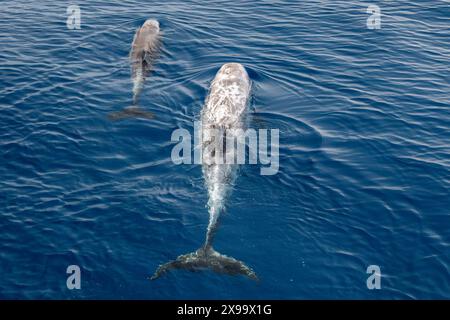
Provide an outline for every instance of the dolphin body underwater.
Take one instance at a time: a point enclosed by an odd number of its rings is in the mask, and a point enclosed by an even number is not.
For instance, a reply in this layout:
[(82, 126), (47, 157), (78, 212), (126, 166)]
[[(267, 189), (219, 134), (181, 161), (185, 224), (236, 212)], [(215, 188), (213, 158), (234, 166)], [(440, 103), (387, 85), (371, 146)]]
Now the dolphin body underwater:
[(133, 83), (133, 101), (132, 106), (126, 108), (120, 111), (110, 113), (107, 117), (111, 120), (120, 120), (128, 118), (137, 117), (150, 119), (155, 118), (153, 114), (138, 107), (138, 99), (143, 87), (146, 78), (152, 70), (153, 65), (159, 54), (161, 43), (161, 34), (158, 20), (148, 19), (142, 26), (136, 30), (129, 55), (131, 66), (131, 76)]
[[(254, 280), (258, 280), (254, 271), (242, 262), (217, 252), (212, 247), (213, 238), (218, 226), (219, 217), (224, 212), (226, 200), (230, 194), (237, 175), (237, 164), (217, 163), (214, 151), (210, 150), (212, 137), (208, 133), (211, 129), (226, 130), (227, 137), (237, 135), (240, 129), (245, 130), (247, 122), (247, 115), (251, 85), (249, 77), (244, 67), (237, 63), (229, 63), (222, 66), (216, 75), (211, 85), (210, 90), (201, 114), (203, 138), (201, 147), (203, 155), (202, 168), (204, 178), (208, 193), (208, 201), (209, 221), (204, 245), (197, 251), (180, 256), (175, 260), (159, 266), (150, 280), (156, 279), (171, 269), (184, 269), (195, 271), (210, 269), (218, 273), (233, 275), (244, 275)], [(224, 153), (226, 156), (227, 149)]]

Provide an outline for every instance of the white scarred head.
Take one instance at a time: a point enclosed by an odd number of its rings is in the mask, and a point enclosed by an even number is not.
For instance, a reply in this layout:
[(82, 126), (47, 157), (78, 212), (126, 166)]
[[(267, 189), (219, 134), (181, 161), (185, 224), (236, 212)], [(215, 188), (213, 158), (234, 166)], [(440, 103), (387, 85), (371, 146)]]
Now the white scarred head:
[(143, 27), (148, 27), (155, 28), (158, 32), (160, 27), (160, 26), (158, 21), (154, 19), (148, 19), (148, 21), (147, 19), (143, 25)]
[(226, 76), (230, 77), (247, 78), (248, 76), (246, 71), (244, 67), (239, 63), (225, 63), (221, 68), (218, 73), (226, 77)]

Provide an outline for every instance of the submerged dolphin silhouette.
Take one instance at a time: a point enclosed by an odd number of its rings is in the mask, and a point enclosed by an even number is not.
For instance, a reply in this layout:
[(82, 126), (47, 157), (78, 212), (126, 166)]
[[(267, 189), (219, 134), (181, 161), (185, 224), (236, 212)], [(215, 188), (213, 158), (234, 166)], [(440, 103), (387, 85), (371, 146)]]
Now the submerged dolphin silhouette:
[(141, 109), (138, 106), (138, 99), (143, 87), (146, 78), (151, 71), (154, 63), (159, 54), (161, 39), (161, 34), (158, 20), (148, 19), (142, 26), (136, 30), (132, 44), (130, 54), (131, 72), (131, 76), (133, 83), (133, 103), (131, 107), (128, 107), (120, 111), (110, 113), (107, 117), (111, 120), (120, 120), (133, 117), (138, 117), (150, 119), (155, 117), (152, 113)]
[(251, 88), (251, 82), (245, 69), (241, 64), (229, 63), (222, 66), (216, 75), (211, 85), (210, 93), (206, 100), (202, 113), (202, 123), (203, 137), (202, 141), (203, 159), (202, 171), (208, 191), (209, 222), (204, 245), (197, 251), (180, 256), (175, 260), (159, 266), (155, 273), (150, 279), (156, 279), (171, 269), (186, 269), (192, 271), (210, 269), (216, 272), (232, 275), (245, 275), (254, 280), (258, 279), (254, 271), (242, 262), (217, 252), (212, 247), (213, 238), (218, 225), (219, 218), (225, 209), (225, 204), (236, 178), (237, 165), (221, 163), (216, 161), (215, 152), (209, 149), (212, 137), (207, 134), (208, 130), (218, 128), (227, 131), (227, 135), (232, 134), (237, 134), (238, 129), (244, 129), (246, 125), (246, 118)]

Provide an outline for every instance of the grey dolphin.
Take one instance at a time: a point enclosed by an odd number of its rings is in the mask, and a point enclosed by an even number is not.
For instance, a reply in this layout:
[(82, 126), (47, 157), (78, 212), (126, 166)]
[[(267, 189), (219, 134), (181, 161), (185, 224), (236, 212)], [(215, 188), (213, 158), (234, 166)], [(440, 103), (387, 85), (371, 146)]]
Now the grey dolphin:
[[(237, 176), (237, 165), (216, 161), (215, 152), (209, 148), (213, 138), (208, 132), (212, 129), (219, 128), (226, 131), (227, 137), (231, 134), (237, 137), (240, 130), (244, 130), (247, 123), (246, 118), (251, 88), (251, 83), (245, 68), (239, 63), (229, 63), (222, 66), (216, 75), (211, 85), (210, 92), (207, 98), (201, 114), (203, 135), (202, 144), (203, 157), (202, 168), (204, 178), (208, 193), (208, 200), (209, 222), (204, 245), (197, 251), (180, 256), (175, 260), (160, 266), (151, 278), (153, 280), (172, 269), (185, 269), (193, 271), (205, 269), (210, 269), (216, 272), (234, 275), (245, 275), (254, 280), (258, 279), (254, 271), (242, 262), (217, 252), (212, 247), (213, 238), (218, 226), (219, 217), (224, 212), (226, 201), (231, 192)], [(226, 149), (223, 156), (226, 156)]]
[(131, 66), (131, 76), (133, 83), (133, 103), (131, 107), (128, 107), (121, 111), (111, 113), (108, 117), (111, 120), (119, 120), (133, 117), (154, 118), (153, 113), (140, 109), (138, 106), (138, 99), (143, 87), (146, 78), (152, 70), (154, 62), (159, 55), (161, 40), (161, 34), (158, 20), (148, 19), (142, 26), (136, 30), (129, 55)]

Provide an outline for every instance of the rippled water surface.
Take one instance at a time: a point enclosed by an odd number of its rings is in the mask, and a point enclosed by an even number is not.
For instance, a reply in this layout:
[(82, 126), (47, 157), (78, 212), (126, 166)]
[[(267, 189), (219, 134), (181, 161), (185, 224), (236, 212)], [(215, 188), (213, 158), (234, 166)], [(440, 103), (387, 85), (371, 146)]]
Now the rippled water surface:
[[(186, 298), (326, 298), (366, 298), (371, 299), (450, 298), (450, 109), (450, 3), (446, 1), (215, 1), (77, 1), (81, 9), (81, 30), (67, 30), (66, 2), (9, 0), (0, 2), (0, 271), (0, 298), (128, 298), (151, 299)], [(200, 165), (175, 165), (170, 158), (172, 148), (171, 133), (178, 128), (193, 129), (193, 121), (198, 119), (212, 78), (223, 63), (232, 61), (244, 64), (253, 82), (253, 128), (280, 128), (280, 172), (275, 176), (261, 176), (257, 165), (242, 168), (215, 240), (216, 250), (246, 262), (257, 272), (261, 282), (207, 272), (173, 272), (155, 281), (146, 280), (158, 265), (201, 246), (208, 221), (207, 198)], [(132, 96), (128, 55), (134, 32), (148, 18), (157, 18), (162, 25), (164, 49), (141, 95), (141, 107), (156, 114), (154, 120), (143, 119), (109, 122), (107, 115), (130, 104)], [(71, 291), (66, 288), (66, 267), (72, 264), (81, 266), (83, 288)], [(368, 4), (380, 5), (382, 16), (381, 30), (369, 30), (366, 25)], [(367, 290), (368, 265), (379, 265), (382, 273), (381, 290)]]

